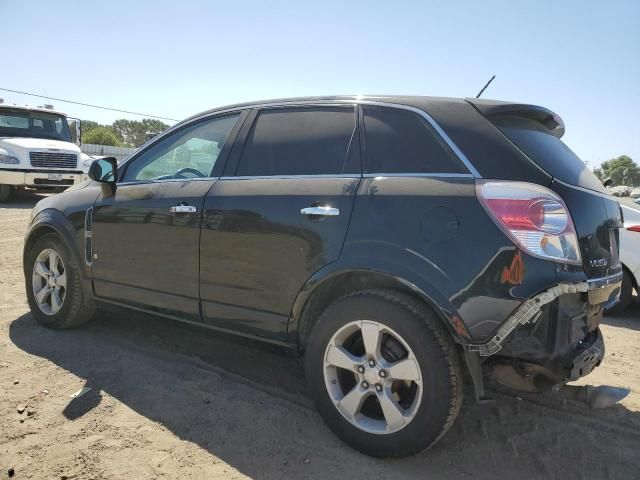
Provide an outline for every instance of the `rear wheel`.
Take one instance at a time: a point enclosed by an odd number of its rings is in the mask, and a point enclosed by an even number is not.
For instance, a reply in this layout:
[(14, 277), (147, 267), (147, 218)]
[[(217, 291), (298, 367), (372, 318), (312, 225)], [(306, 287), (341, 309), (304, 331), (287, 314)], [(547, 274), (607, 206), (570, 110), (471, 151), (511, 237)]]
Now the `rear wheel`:
[(36, 241), (27, 256), (25, 265), (27, 298), (31, 311), (38, 322), (47, 327), (57, 329), (73, 327), (84, 323), (91, 319), (94, 309), (94, 303), (87, 298), (82, 288), (81, 279), (81, 265), (63, 241), (56, 234), (47, 234)]
[(331, 304), (320, 317), (312, 330), (306, 353), (306, 373), (309, 390), (320, 413), (330, 428), (349, 445), (366, 454), (378, 457), (398, 457), (412, 455), (435, 443), (452, 424), (459, 410), (462, 398), (460, 369), (458, 356), (448, 334), (431, 311), (407, 296), (393, 292), (371, 290), (348, 295)]
[(0, 202), (4, 202), (9, 200), (10, 197), (12, 192), (12, 187), (9, 185), (4, 184), (0, 184)]

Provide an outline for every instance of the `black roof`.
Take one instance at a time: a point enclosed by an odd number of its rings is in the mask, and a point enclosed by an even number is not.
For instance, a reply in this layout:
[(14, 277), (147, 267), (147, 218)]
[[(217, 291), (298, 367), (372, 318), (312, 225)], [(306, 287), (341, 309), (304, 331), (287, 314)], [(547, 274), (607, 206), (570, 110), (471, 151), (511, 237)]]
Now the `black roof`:
[(337, 95), (333, 96), (315, 96), (293, 97), (269, 99), (245, 102), (217, 107), (199, 113), (189, 117), (189, 119), (216, 112), (233, 109), (250, 108), (268, 104), (303, 104), (308, 103), (331, 102), (370, 101), (411, 106), (422, 109), (428, 104), (432, 103), (453, 102), (465, 102), (467, 99), (457, 98), (441, 97), (419, 96), (393, 95)]
[[(329, 102), (372, 101), (384, 103), (404, 105), (414, 107), (429, 113), (433, 110), (456, 106), (460, 108), (460, 104), (471, 105), (483, 115), (504, 114), (510, 114), (522, 115), (528, 112), (537, 116), (551, 117), (560, 123), (562, 122), (559, 116), (546, 108), (534, 105), (488, 99), (462, 98), (407, 95), (339, 95), (337, 96), (309, 96), (271, 99), (240, 103), (218, 107), (201, 112), (186, 119), (185, 121), (212, 113), (233, 109), (251, 108), (267, 104), (297, 104)], [(564, 125), (562, 125), (562, 133), (564, 133)]]

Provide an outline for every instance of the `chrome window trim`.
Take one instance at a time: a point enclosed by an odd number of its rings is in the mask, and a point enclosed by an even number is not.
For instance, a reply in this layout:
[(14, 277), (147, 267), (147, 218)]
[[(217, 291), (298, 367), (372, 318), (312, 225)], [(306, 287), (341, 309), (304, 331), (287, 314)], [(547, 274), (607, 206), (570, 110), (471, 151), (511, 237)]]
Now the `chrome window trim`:
[(408, 110), (421, 116), (425, 119), (465, 166), (474, 178), (483, 178), (463, 152), (458, 147), (453, 141), (432, 117), (426, 112), (418, 108), (406, 105), (382, 102), (368, 101), (364, 100), (359, 102), (360, 105), (371, 105)]
[[(169, 135), (175, 130), (184, 126), (184, 125), (226, 114), (248, 110), (266, 108), (274, 108), (314, 106), (324, 106), (328, 107), (350, 105), (368, 105), (400, 109), (410, 111), (419, 115), (425, 119), (465, 166), (474, 178), (483, 178), (467, 157), (432, 117), (425, 111), (413, 106), (372, 100), (350, 99), (343, 99), (341, 100), (311, 100), (270, 102), (247, 105), (220, 110), (213, 112), (207, 112), (195, 117), (180, 122), (168, 129), (160, 135), (143, 144), (139, 149), (141, 151), (151, 144), (162, 140), (165, 136)], [(130, 158), (125, 159), (119, 167), (125, 166), (133, 157), (138, 155), (133, 154)]]
[(267, 175), (247, 176), (223, 176), (218, 178), (221, 180), (243, 180), (266, 179), (293, 179), (316, 178), (339, 179), (358, 179), (363, 177), (359, 174), (305, 174), (303, 175), (275, 175), (271, 176)]
[(153, 179), (139, 180), (124, 182), (117, 182), (116, 184), (118, 187), (123, 186), (135, 185), (154, 184), (162, 183), (179, 182), (204, 181), (214, 181), (220, 178), (218, 177), (207, 176), (207, 177), (180, 178), (164, 179)]
[(435, 178), (468, 178), (472, 179), (475, 178), (473, 174), (469, 173), (368, 173), (363, 175), (364, 178), (389, 177), (412, 177)]

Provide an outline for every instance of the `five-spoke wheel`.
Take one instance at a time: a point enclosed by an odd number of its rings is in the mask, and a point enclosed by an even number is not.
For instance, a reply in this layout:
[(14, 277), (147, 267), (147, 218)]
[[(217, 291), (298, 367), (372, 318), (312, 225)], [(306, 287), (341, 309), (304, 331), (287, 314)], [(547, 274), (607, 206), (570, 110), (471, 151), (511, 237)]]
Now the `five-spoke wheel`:
[(440, 320), (428, 306), (415, 298), (400, 292), (380, 290), (368, 290), (353, 293), (340, 298), (329, 304), (315, 322), (306, 345), (305, 363), (308, 390), (326, 424), (348, 444), (366, 454), (381, 457), (397, 457), (411, 455), (435, 443), (453, 423), (461, 404), (462, 394), (461, 388), (462, 382), (458, 352)]
[(92, 318), (94, 310), (94, 303), (90, 293), (83, 288), (82, 281), (84, 273), (82, 264), (66, 242), (59, 235), (52, 233), (47, 233), (28, 245), (29, 249), (26, 253), (24, 267), (27, 299), (34, 318), (40, 323), (50, 328), (67, 328), (79, 325), (86, 322)]
[(33, 267), (32, 280), (32, 287), (34, 296), (37, 304), (40, 310), (47, 315), (55, 315), (62, 307), (65, 299), (67, 287), (67, 278), (64, 264), (60, 254), (53, 249), (47, 248), (40, 253), (37, 257)]
[(422, 393), (422, 376), (415, 356), (410, 347), (397, 332), (378, 322), (367, 320), (362, 320), (347, 324), (332, 336), (326, 348), (324, 369), (325, 383), (329, 394), (336, 407), (345, 418), (355, 426), (365, 431), (373, 433), (391, 433), (404, 427), (413, 419), (421, 401)]

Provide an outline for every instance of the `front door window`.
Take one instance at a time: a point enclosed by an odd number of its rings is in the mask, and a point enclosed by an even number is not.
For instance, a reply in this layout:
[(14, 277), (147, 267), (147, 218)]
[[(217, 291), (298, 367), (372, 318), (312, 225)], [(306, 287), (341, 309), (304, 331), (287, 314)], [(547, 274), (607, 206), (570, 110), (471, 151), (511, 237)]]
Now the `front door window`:
[(127, 182), (140, 181), (197, 178), (210, 176), (224, 144), (229, 134), (239, 118), (240, 114), (234, 114), (197, 123), (168, 136), (147, 150), (134, 160), (127, 168), (121, 181)]

